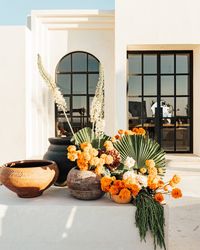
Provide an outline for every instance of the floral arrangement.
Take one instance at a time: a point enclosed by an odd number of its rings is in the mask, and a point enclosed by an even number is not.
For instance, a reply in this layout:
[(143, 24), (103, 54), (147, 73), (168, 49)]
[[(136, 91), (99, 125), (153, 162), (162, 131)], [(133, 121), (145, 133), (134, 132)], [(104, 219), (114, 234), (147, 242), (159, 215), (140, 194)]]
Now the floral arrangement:
[(77, 150), (77, 146), (71, 145), (67, 148), (68, 152), (67, 156), (69, 160), (74, 161), (76, 161), (78, 169), (82, 171), (94, 171), (97, 175), (101, 176), (102, 175), (110, 175), (110, 172), (113, 172), (120, 164), (121, 158), (118, 152), (115, 150), (111, 141), (105, 141), (103, 146), (102, 149), (97, 149), (93, 147), (91, 143), (85, 142), (81, 143)]
[(165, 170), (165, 163), (163, 151), (156, 142), (154, 142), (147, 137), (144, 129), (140, 128), (139, 129), (127, 130), (119, 130), (117, 135), (113, 138), (112, 137), (114, 147), (118, 150), (122, 158), (121, 163), (123, 166), (121, 172), (123, 174), (116, 176), (104, 176), (101, 180), (101, 187), (104, 192), (108, 193), (112, 200), (118, 203), (128, 203), (132, 202), (136, 207), (135, 220), (140, 234), (141, 240), (145, 240), (147, 231), (151, 232), (154, 239), (154, 244), (155, 250), (157, 245), (166, 249), (164, 234), (164, 224), (165, 226), (164, 212), (165, 196), (169, 195), (176, 199), (182, 197), (182, 193), (180, 189), (175, 186), (180, 182), (180, 176), (174, 175), (171, 180), (164, 182), (163, 177)]

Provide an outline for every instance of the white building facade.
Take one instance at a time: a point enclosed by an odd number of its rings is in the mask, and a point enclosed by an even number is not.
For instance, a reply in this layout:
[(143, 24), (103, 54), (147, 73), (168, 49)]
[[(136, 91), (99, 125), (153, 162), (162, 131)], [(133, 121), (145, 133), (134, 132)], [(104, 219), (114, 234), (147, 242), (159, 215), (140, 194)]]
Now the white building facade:
[[(0, 74), (1, 78), (0, 107), (1, 126), (0, 133), (2, 141), (0, 147), (1, 154), (0, 163), (9, 161), (42, 156), (48, 147), (48, 137), (54, 137), (56, 120), (55, 106), (48, 89), (41, 79), (37, 67), (37, 54), (39, 53), (48, 72), (56, 79), (56, 74), (60, 61), (68, 55), (72, 58), (74, 53), (83, 53), (91, 60), (95, 58), (104, 66), (105, 84), (105, 109), (106, 133), (113, 136), (119, 128), (124, 129), (143, 126), (147, 129), (153, 138), (158, 140), (167, 151), (174, 152), (192, 153), (200, 155), (200, 135), (198, 129), (200, 125), (200, 114), (198, 108), (200, 104), (200, 70), (200, 19), (198, 11), (199, 4), (197, 0), (188, 1), (184, 0), (162, 2), (158, 0), (151, 1), (143, 0), (116, 0), (115, 11), (79, 10), (45, 11), (32, 11), (27, 26), (0, 26), (1, 41), (0, 52)], [(90, 75), (87, 68), (85, 75), (88, 87)], [(168, 114), (164, 115), (163, 109), (167, 110)], [(87, 100), (87, 109), (90, 104)], [(152, 110), (153, 103), (156, 109)], [(73, 72), (69, 73), (74, 77)]]

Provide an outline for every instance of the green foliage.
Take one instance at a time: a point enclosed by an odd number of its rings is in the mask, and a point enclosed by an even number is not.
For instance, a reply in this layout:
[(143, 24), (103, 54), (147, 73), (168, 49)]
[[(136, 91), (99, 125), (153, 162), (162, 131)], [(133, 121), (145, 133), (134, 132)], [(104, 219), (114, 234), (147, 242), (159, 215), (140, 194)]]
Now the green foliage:
[(132, 157), (136, 162), (136, 168), (140, 168), (145, 166), (145, 161), (149, 159), (153, 159), (155, 161), (156, 167), (157, 167), (165, 169), (165, 163), (166, 165), (165, 158), (165, 153), (163, 149), (161, 149), (160, 145), (156, 142), (148, 138), (141, 135), (124, 135), (121, 140), (116, 141), (114, 144), (115, 149), (120, 153), (123, 162), (125, 161), (127, 157)]
[(154, 249), (156, 250), (157, 245), (161, 247), (160, 248), (164, 247), (164, 249), (166, 249), (164, 237), (164, 227), (165, 223), (164, 214), (164, 209), (162, 205), (153, 199), (153, 198), (146, 190), (142, 190), (138, 195), (135, 200), (135, 204), (137, 208), (135, 215), (136, 227), (138, 227), (140, 235), (141, 240), (145, 241), (147, 232), (149, 229), (154, 239)]
[[(94, 148), (102, 148), (105, 141), (110, 139), (110, 137), (104, 134), (99, 138), (97, 137), (90, 127), (86, 127), (82, 129), (75, 133), (76, 140), (76, 144), (78, 145), (84, 142), (88, 142), (91, 143)], [(74, 143), (75, 141), (75, 139), (73, 135), (72, 140)]]

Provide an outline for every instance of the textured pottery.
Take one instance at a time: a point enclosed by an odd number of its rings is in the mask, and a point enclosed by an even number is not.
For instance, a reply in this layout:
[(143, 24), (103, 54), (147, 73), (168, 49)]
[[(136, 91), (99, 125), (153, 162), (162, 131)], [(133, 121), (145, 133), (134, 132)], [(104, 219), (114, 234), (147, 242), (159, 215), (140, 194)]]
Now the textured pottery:
[(67, 182), (68, 188), (72, 196), (73, 196), (78, 199), (85, 200), (93, 200), (101, 198), (104, 194), (104, 193), (101, 189), (100, 181), (100, 177), (95, 174), (94, 172), (90, 171), (81, 171), (75, 168), (74, 168), (72, 169), (71, 169), (67, 177)]
[(56, 180), (58, 176), (58, 168), (55, 162), (51, 161), (37, 160), (25, 160), (23, 161), (19, 161), (8, 163), (3, 166), (0, 171), (0, 181), (9, 189), (16, 193), (19, 197), (24, 198), (30, 198), (40, 196), (43, 192), (45, 190), (53, 184)]
[(49, 138), (50, 145), (47, 152), (45, 154), (43, 158), (44, 160), (48, 160), (55, 161), (58, 167), (59, 171), (59, 175), (55, 185), (60, 186), (65, 186), (68, 172), (75, 166), (75, 163), (70, 161), (67, 157), (67, 147), (72, 144), (70, 140), (71, 140), (71, 137), (56, 137), (54, 138)]

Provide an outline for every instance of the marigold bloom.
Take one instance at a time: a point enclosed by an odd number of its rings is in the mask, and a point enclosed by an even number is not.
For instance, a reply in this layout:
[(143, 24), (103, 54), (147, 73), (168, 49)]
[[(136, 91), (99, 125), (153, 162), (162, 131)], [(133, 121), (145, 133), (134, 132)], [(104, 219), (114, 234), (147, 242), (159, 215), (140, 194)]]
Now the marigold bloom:
[(127, 188), (123, 188), (120, 192), (119, 194), (119, 198), (123, 200), (127, 200), (128, 199), (131, 197), (131, 193)]
[(115, 195), (119, 194), (119, 188), (114, 185), (112, 185), (109, 190), (109, 192), (111, 195)]
[(83, 150), (88, 150), (92, 148), (92, 147), (91, 143), (85, 142), (84, 142), (80, 144), (80, 148)]
[(124, 134), (125, 131), (121, 129), (119, 131), (118, 129), (118, 134), (120, 134), (120, 135)]
[(116, 140), (121, 140), (122, 137), (119, 135), (115, 135)]
[(148, 171), (147, 170), (144, 166), (143, 168), (140, 168), (140, 172), (143, 174), (144, 174)]
[(178, 188), (174, 188), (171, 193), (172, 197), (176, 199), (179, 198), (183, 197), (182, 196), (182, 193), (180, 189)]
[(76, 152), (76, 146), (72, 145), (71, 145), (67, 147), (68, 152), (71, 153)]
[(164, 198), (163, 194), (160, 193), (156, 193), (154, 197), (155, 200), (160, 203), (165, 200), (164, 199)]
[(73, 153), (68, 153), (67, 156), (70, 161), (76, 161), (78, 158), (78, 156), (76, 152), (71, 152)]
[(150, 159), (145, 161), (145, 165), (148, 167), (155, 167), (155, 163), (153, 159)]
[(104, 146), (106, 149), (106, 151), (110, 151), (114, 149), (113, 145), (111, 141), (105, 141)]
[(105, 159), (105, 164), (109, 165), (113, 163), (113, 157), (111, 155), (107, 155)]
[(181, 179), (178, 175), (174, 175), (172, 179), (172, 181), (174, 184), (178, 184), (181, 180)]
[(125, 187), (125, 182), (122, 180), (116, 180), (115, 179), (114, 184), (117, 188), (121, 189)]
[(109, 190), (113, 181), (115, 180), (115, 177), (113, 177), (103, 176), (105, 177), (101, 178), (101, 189), (105, 192), (109, 192)]

